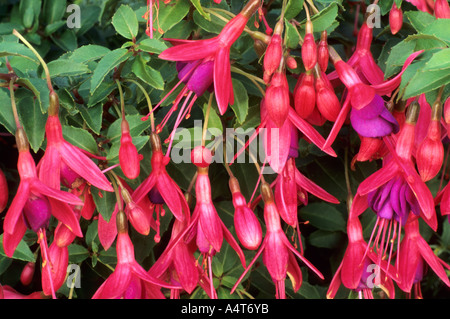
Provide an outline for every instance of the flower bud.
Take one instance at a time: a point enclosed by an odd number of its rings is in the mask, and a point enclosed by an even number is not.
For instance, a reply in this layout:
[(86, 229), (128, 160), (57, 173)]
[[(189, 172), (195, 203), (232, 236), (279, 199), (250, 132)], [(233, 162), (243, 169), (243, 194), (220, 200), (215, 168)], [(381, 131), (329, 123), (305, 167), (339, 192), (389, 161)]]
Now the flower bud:
[(419, 145), (416, 154), (416, 158), (418, 170), (421, 177), (424, 182), (428, 181), (435, 177), (439, 172), (443, 163), (444, 157), (444, 149), (441, 137), (441, 125), (440, 121), (442, 108), (439, 102), (433, 106), (434, 115), (429, 125), (427, 135)]
[(290, 106), (289, 87), (287, 81), (285, 73), (276, 71), (274, 74), (270, 83), (266, 90), (265, 102), (267, 109), (267, 114), (278, 128), (282, 127), (288, 115)]
[(315, 83), (316, 101), (317, 107), (322, 116), (328, 120), (328, 121), (335, 122), (340, 112), (341, 108), (340, 102), (331, 86), (324, 78), (323, 73), (317, 77)]
[(307, 21), (306, 26), (306, 33), (305, 35), (303, 44), (301, 48), (301, 54), (304, 66), (307, 71), (313, 69), (317, 62), (317, 46), (314, 39), (312, 27), (312, 23), (309, 21)]
[(119, 159), (120, 165), (125, 176), (130, 179), (134, 179), (138, 177), (140, 172), (140, 157), (137, 150), (135, 145), (133, 144), (128, 122), (124, 119), (122, 119), (121, 128), (122, 132), (121, 141), (120, 139)]
[(450, 7), (447, 0), (436, 0), (434, 4), (434, 13), (436, 18), (449, 19), (450, 19)]
[(47, 198), (43, 197), (37, 197), (33, 198), (29, 198), (25, 204), (23, 209), (23, 213), (25, 220), (25, 224), (31, 229), (36, 232), (42, 228), (47, 228), (49, 224), (49, 221), (51, 217), (51, 207), (49, 202)]
[(55, 230), (54, 241), (54, 243), (60, 247), (65, 247), (70, 245), (76, 237), (76, 236), (68, 227), (61, 223), (59, 223)]
[(320, 68), (322, 72), (326, 72), (328, 66), (329, 60), (329, 55), (327, 39), (327, 32), (328, 31), (324, 30), (321, 35), (321, 38), (319, 42), (318, 49), (318, 54), (317, 58)]
[(191, 155), (191, 162), (198, 167), (208, 167), (212, 162), (212, 156), (211, 151), (207, 148), (203, 146), (197, 146), (192, 150)]
[(444, 105), (444, 111), (443, 113), (445, 122), (448, 126), (450, 123), (450, 97), (448, 97), (445, 102)]
[(20, 278), (22, 285), (27, 286), (30, 284), (33, 278), (35, 271), (35, 262), (28, 262), (24, 267), (21, 273)]
[(8, 201), (9, 192), (8, 187), (7, 181), (5, 176), (2, 170), (0, 168), (0, 213), (6, 208)]
[(304, 119), (306, 119), (313, 111), (315, 107), (316, 101), (316, 94), (314, 84), (315, 83), (314, 78), (314, 74), (311, 72), (306, 72), (302, 77), (299, 84), (296, 89), (294, 93), (294, 101), (295, 109), (298, 115)]
[(286, 59), (286, 65), (289, 69), (294, 70), (298, 67), (297, 60), (296, 62), (295, 58), (289, 55)]
[(282, 58), (282, 40), (280, 34), (275, 33), (271, 38), (271, 40), (268, 46), (265, 54), (263, 63), (265, 75), (266, 79), (270, 79), (270, 76), (277, 70), (280, 65)]
[(403, 22), (403, 14), (401, 8), (398, 8), (395, 2), (395, 0), (389, 14), (389, 21), (391, 32), (394, 35), (399, 32), (402, 26)]

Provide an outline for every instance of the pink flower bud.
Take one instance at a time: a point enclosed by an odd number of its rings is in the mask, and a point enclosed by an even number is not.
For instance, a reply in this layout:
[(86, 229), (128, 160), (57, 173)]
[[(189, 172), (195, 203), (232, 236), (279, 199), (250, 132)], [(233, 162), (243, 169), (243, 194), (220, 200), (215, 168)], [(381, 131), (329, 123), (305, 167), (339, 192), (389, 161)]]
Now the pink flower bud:
[(340, 103), (332, 87), (326, 80), (322, 73), (319, 77), (316, 78), (315, 90), (316, 94), (316, 99), (317, 107), (323, 117), (332, 122), (336, 121), (341, 109)]
[(134, 228), (137, 232), (143, 235), (148, 235), (150, 231), (150, 219), (148, 215), (149, 214), (146, 214), (144, 210), (133, 201), (132, 201), (127, 204), (126, 208), (126, 212), (130, 222)]
[(299, 116), (305, 119), (312, 113), (315, 107), (316, 101), (316, 94), (314, 84), (314, 76), (312, 72), (306, 72), (302, 77), (299, 84), (294, 93), (294, 102), (296, 111)]
[(395, 2), (395, 0), (389, 14), (389, 21), (391, 32), (392, 34), (396, 34), (401, 29), (403, 22), (403, 13), (401, 9), (402, 8), (398, 8)]
[(208, 167), (212, 162), (212, 154), (210, 150), (203, 146), (197, 146), (192, 150), (191, 155), (191, 162), (198, 167)]
[(6, 207), (8, 202), (8, 198), (9, 194), (7, 181), (5, 176), (2, 170), (0, 168), (0, 214)]
[(434, 6), (434, 13), (436, 18), (449, 19), (450, 19), (450, 7), (447, 0), (436, 0)]
[(444, 105), (444, 114), (443, 112), (445, 122), (448, 126), (450, 123), (450, 97), (448, 97), (445, 102)]
[(140, 172), (140, 157), (136, 148), (132, 141), (128, 122), (123, 118), (121, 125), (122, 137), (121, 135), (119, 154), (119, 159), (120, 165), (125, 176), (130, 179), (134, 179), (138, 177)]
[(282, 40), (280, 34), (275, 33), (271, 38), (271, 40), (266, 50), (263, 63), (264, 69), (265, 74), (267, 79), (270, 79), (270, 76), (277, 70), (280, 65), (282, 57)]
[(61, 223), (59, 223), (55, 230), (54, 241), (55, 244), (60, 247), (64, 247), (68, 246), (72, 243), (76, 236), (75, 235), (67, 226)]
[(27, 226), (31, 229), (36, 232), (42, 228), (47, 228), (51, 217), (51, 209), (50, 204), (47, 198), (43, 197), (36, 197), (28, 199), (23, 209), (23, 214), (25, 218), (25, 222)]
[(33, 278), (35, 271), (35, 262), (28, 262), (24, 267), (21, 273), (20, 278), (21, 283), (25, 286), (28, 286), (31, 282)]
[(297, 61), (296, 61), (294, 57), (290, 56), (288, 56), (286, 60), (286, 65), (289, 69), (294, 70), (298, 67)]
[[(307, 71), (313, 69), (317, 62), (317, 45), (316, 45), (312, 31), (312, 23), (308, 20), (306, 27), (306, 33), (305, 35), (303, 44), (301, 48), (301, 54), (304, 66)], [(309, 22), (310, 26), (308, 28), (308, 24)]]
[(328, 66), (329, 60), (329, 55), (327, 39), (327, 32), (323, 31), (319, 42), (318, 49), (318, 56), (317, 58), (321, 71), (324, 72), (326, 71)]
[(288, 115), (290, 106), (289, 87), (287, 81), (286, 76), (284, 72), (275, 72), (272, 77), (270, 84), (266, 90), (265, 102), (268, 114), (268, 115), (276, 126), (279, 128), (283, 125)]
[(427, 135), (421, 143), (418, 148), (416, 152), (416, 158), (418, 170), (421, 177), (424, 182), (428, 181), (435, 177), (439, 172), (443, 163), (444, 157), (444, 149), (441, 138), (441, 126), (440, 121), (436, 120), (432, 120), (429, 126)]

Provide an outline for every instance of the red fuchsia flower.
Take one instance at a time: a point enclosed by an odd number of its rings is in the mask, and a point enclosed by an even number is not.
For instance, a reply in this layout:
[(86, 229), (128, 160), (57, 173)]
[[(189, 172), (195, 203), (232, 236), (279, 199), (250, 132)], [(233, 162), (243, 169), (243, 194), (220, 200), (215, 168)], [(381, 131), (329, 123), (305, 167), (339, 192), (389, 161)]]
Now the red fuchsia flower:
[[(333, 143), (349, 112), (352, 109), (363, 112), (367, 106), (368, 114), (376, 114), (375, 118), (380, 116), (386, 120), (387, 114), (380, 109), (379, 105), (381, 101), (377, 96), (381, 96), (392, 93), (395, 88), (400, 84), (402, 74), (417, 56), (423, 52), (423, 50), (413, 53), (406, 59), (401, 72), (391, 79), (380, 84), (375, 84), (369, 85), (364, 83), (353, 68), (342, 60), (332, 48), (330, 56), (332, 59), (338, 75), (340, 79), (346, 87), (347, 91), (347, 95), (343, 104), (342, 108), (323, 147), (328, 147)], [(375, 127), (371, 131), (376, 131), (380, 121), (373, 121), (372, 123)], [(378, 110), (377, 112), (373, 112), (373, 109)]]
[(230, 177), (229, 186), (232, 196), (233, 205), (235, 209), (234, 216), (235, 231), (240, 242), (246, 249), (253, 250), (258, 248), (262, 240), (262, 229), (257, 217), (250, 208), (241, 192), (238, 180), (234, 177)]
[(113, 189), (109, 182), (101, 171), (83, 151), (67, 142), (64, 138), (62, 132), (62, 127), (58, 116), (59, 108), (59, 100), (57, 94), (53, 92), (50, 96), (50, 104), (48, 112), (48, 117), (45, 128), (47, 141), (47, 147), (43, 157), (39, 163), (38, 172), (40, 180), (52, 188), (59, 189), (61, 182), (63, 165), (65, 165), (90, 184), (100, 189), (112, 192)]
[[(176, 218), (181, 221), (185, 220), (189, 220), (190, 216), (189, 208), (184, 195), (176, 183), (172, 179), (166, 171), (166, 167), (171, 159), (163, 154), (161, 144), (159, 137), (156, 133), (151, 133), (151, 143), (153, 152), (151, 160), (152, 170), (149, 176), (136, 188), (132, 194), (132, 199), (137, 205), (146, 210), (149, 218), (156, 212), (156, 221), (158, 229), (155, 240), (159, 241), (159, 217), (166, 215), (163, 206), (165, 203), (169, 209)], [(151, 206), (145, 205), (149, 199)]]
[[(120, 211), (117, 215), (117, 241), (116, 245), (117, 259), (117, 264), (114, 271), (98, 289), (92, 297), (94, 299), (114, 299), (118, 298), (135, 299), (141, 299), (147, 296), (148, 290), (152, 290), (156, 287), (172, 288), (176, 288), (176, 286), (168, 284), (148, 274), (137, 262), (134, 255), (134, 247), (128, 234), (128, 228), (126, 216), (124, 212)], [(149, 285), (152, 287), (147, 287)]]
[(20, 178), (19, 188), (6, 214), (3, 225), (4, 231), (3, 243), (7, 256), (11, 257), (20, 241), (25, 233), (26, 229), (29, 228), (36, 232), (47, 227), (51, 216), (53, 216), (64, 224), (70, 229), (79, 237), (83, 237), (77, 216), (69, 205), (83, 205), (82, 201), (75, 195), (49, 187), (38, 179), (34, 160), (29, 151), (29, 145), (23, 128), (18, 128), (16, 134), (16, 141), (19, 153), (18, 166), (18, 170)]
[(119, 153), (119, 162), (123, 172), (126, 177), (130, 179), (134, 179), (138, 177), (140, 173), (140, 162), (141, 158), (138, 152), (136, 147), (133, 143), (128, 122), (125, 118), (122, 118), (121, 127), (121, 134)]
[(389, 14), (389, 22), (391, 33), (394, 35), (399, 32), (402, 26), (403, 22), (403, 13), (400, 6), (398, 8), (394, 0), (391, 10)]
[(316, 98), (315, 98), (317, 109), (321, 116), (327, 120), (333, 122), (335, 122), (339, 114), (341, 109), (341, 105), (339, 99), (338, 99), (330, 82), (324, 72), (317, 69), (315, 69), (315, 88)]
[(434, 4), (434, 13), (436, 18), (449, 19), (450, 19), (450, 8), (449, 4), (447, 0), (436, 0)]
[(367, 244), (364, 239), (360, 220), (351, 211), (347, 223), (348, 244), (343, 258), (330, 284), (327, 294), (328, 299), (334, 298), (341, 284), (347, 288), (356, 291), (366, 299), (373, 299), (372, 288), (380, 288), (385, 291), (389, 298), (393, 299), (395, 295), (395, 288), (392, 280), (390, 271), (387, 262), (383, 260), (381, 264), (377, 266), (378, 268), (373, 267), (378, 260), (376, 254), (371, 251), (367, 252)]
[[(259, 0), (253, 0), (248, 2), (241, 12), (227, 23), (219, 35), (211, 39), (190, 41), (191, 40), (178, 40), (170, 41), (176, 45), (162, 52), (158, 57), (164, 60), (176, 61), (188, 63), (192, 71), (187, 75), (191, 74), (189, 79), (185, 79), (190, 82), (195, 80), (201, 82), (201, 87), (207, 88), (214, 83), (214, 90), (220, 114), (224, 114), (230, 104), (234, 104), (234, 94), (231, 80), (230, 61), (230, 48), (242, 33), (246, 24), (252, 15), (257, 11), (261, 4)], [(204, 93), (204, 91), (193, 91), (196, 97)], [(200, 67), (207, 69), (203, 71), (196, 70)], [(196, 72), (201, 73), (196, 76)], [(181, 114), (184, 109), (180, 109)], [(183, 95), (187, 92), (184, 90)]]
[(422, 298), (420, 287), (420, 283), (425, 273), (425, 267), (428, 265), (445, 284), (450, 287), (450, 282), (447, 274), (444, 268), (450, 269), (450, 266), (441, 259), (435, 255), (433, 251), (425, 240), (421, 235), (419, 229), (419, 219), (415, 216), (411, 215), (408, 220), (404, 228), (405, 232), (401, 244), (398, 258), (399, 262), (399, 277), (398, 284), (399, 288), (405, 292), (410, 293), (414, 287), (417, 298)]
[(9, 193), (7, 181), (5, 176), (3, 170), (0, 169), (0, 214), (6, 208), (8, 201), (9, 197)]
[(298, 291), (302, 283), (302, 274), (299, 266), (295, 258), (295, 255), (312, 270), (319, 278), (324, 279), (323, 275), (301, 254), (296, 250), (289, 241), (281, 226), (280, 216), (278, 211), (270, 185), (265, 182), (261, 182), (261, 193), (264, 204), (264, 218), (266, 226), (266, 233), (263, 242), (254, 258), (232, 288), (231, 292), (232, 294), (241, 281), (261, 254), (263, 254), (263, 261), (276, 287), (276, 299), (285, 299), (285, 282), (287, 274), (291, 280), (294, 292)]
[[(246, 264), (245, 257), (242, 250), (231, 233), (221, 220), (212, 201), (211, 194), (211, 186), (208, 173), (209, 169), (209, 163), (204, 161), (194, 163), (197, 167), (197, 174), (195, 186), (196, 198), (196, 203), (189, 226), (177, 237), (184, 238), (185, 243), (189, 243), (195, 240), (198, 249), (204, 258), (205, 264), (207, 259), (211, 286), (210, 289), (210, 295), (217, 299), (217, 295), (212, 284), (212, 278), (211, 267), (212, 257), (221, 249), (224, 238), (237, 253), (244, 268)], [(197, 153), (212, 152), (203, 146), (198, 146), (192, 152)], [(210, 155), (206, 154), (193, 157), (197, 158), (210, 158)]]
[(24, 286), (28, 286), (31, 282), (33, 278), (35, 273), (36, 263), (34, 262), (28, 262), (24, 267), (21, 273), (20, 277), (20, 281)]
[(69, 254), (67, 246), (59, 247), (55, 241), (50, 246), (48, 250), (48, 254), (46, 262), (42, 265), (42, 273), (41, 277), (43, 293), (48, 296), (52, 295), (56, 291), (64, 284), (66, 277), (69, 260)]
[(432, 0), (431, 2), (427, 0), (407, 0), (405, 1), (409, 2), (415, 6), (421, 11), (426, 12), (430, 14), (433, 14), (434, 10), (434, 3)]

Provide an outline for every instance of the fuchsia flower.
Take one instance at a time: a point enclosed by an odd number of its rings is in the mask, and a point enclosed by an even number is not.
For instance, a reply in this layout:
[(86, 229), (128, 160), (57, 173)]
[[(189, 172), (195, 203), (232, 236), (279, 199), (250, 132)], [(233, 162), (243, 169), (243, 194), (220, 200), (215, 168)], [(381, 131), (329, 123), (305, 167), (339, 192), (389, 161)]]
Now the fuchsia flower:
[(285, 282), (287, 274), (291, 280), (294, 291), (298, 291), (302, 283), (302, 274), (299, 265), (295, 259), (295, 255), (312, 270), (319, 278), (324, 279), (323, 275), (301, 254), (292, 246), (281, 227), (281, 222), (279, 213), (275, 203), (273, 194), (269, 184), (264, 181), (261, 185), (261, 192), (264, 203), (264, 218), (266, 226), (266, 233), (263, 242), (255, 256), (246, 269), (236, 282), (231, 291), (232, 294), (241, 281), (261, 254), (263, 254), (263, 262), (266, 266), (273, 281), (276, 287), (276, 297), (279, 299), (285, 299)]
[[(92, 297), (94, 299), (114, 299), (118, 298), (133, 299), (147, 298), (149, 291), (153, 296), (157, 295), (154, 290), (162, 287), (167, 288), (176, 288), (176, 286), (168, 284), (148, 274), (137, 262), (134, 255), (134, 247), (128, 234), (128, 229), (126, 216), (124, 212), (120, 211), (117, 215), (117, 242), (116, 246), (117, 256), (117, 264), (114, 271), (98, 289)], [(164, 298), (161, 293), (159, 298)]]
[(436, 0), (434, 6), (434, 13), (436, 18), (449, 19), (450, 19), (450, 8), (449, 4), (447, 0)]
[(83, 237), (77, 216), (69, 205), (83, 205), (83, 203), (79, 198), (72, 194), (55, 189), (48, 186), (38, 179), (34, 160), (29, 151), (29, 145), (25, 134), (22, 128), (18, 128), (16, 134), (16, 141), (19, 153), (18, 166), (18, 170), (20, 178), (20, 182), (18, 190), (6, 214), (3, 225), (4, 231), (3, 243), (6, 255), (11, 257), (20, 241), (25, 233), (27, 227), (36, 232), (41, 229), (45, 229), (52, 215), (64, 224), (79, 237)]
[(419, 229), (419, 221), (417, 216), (411, 215), (410, 216), (404, 227), (405, 232), (401, 244), (398, 258), (399, 262), (399, 276), (398, 285), (400, 289), (408, 293), (410, 293), (414, 285), (417, 298), (422, 298), (420, 291), (420, 283), (425, 273), (425, 265), (428, 265), (445, 284), (450, 287), (450, 282), (444, 267), (450, 270), (450, 266), (441, 259), (435, 255), (433, 251), (421, 235)]
[(325, 30), (323, 31), (322, 31), (320, 40), (318, 46), (317, 61), (322, 72), (326, 72), (327, 68), (328, 68), (329, 58), (329, 53), (327, 39), (327, 31)]
[(22, 294), (18, 292), (10, 286), (6, 285), (2, 286), (1, 284), (0, 287), (0, 299), (44, 299), (45, 297), (42, 292), (39, 291), (31, 293), (32, 294), (26, 295)]
[(310, 70), (314, 68), (317, 62), (317, 47), (316, 43), (314, 39), (313, 30), (313, 26), (312, 22), (308, 20), (305, 27), (305, 34), (303, 42), (301, 49), (301, 54), (303, 63), (306, 71)]
[(280, 128), (282, 127), (286, 120), (289, 112), (290, 106), (290, 102), (289, 87), (284, 69), (283, 71), (277, 70), (273, 75), (271, 79), (270, 83), (266, 90), (265, 99), (264, 97), (267, 115), (271, 120), (275, 126), (275, 127)]
[(403, 13), (401, 9), (401, 7), (397, 7), (396, 3), (394, 2), (392, 6), (391, 10), (389, 14), (389, 23), (392, 35), (393, 34), (394, 35), (399, 32), (402, 26), (403, 22)]
[(282, 60), (283, 54), (283, 44), (281, 36), (284, 26), (284, 21), (280, 20), (276, 25), (274, 32), (270, 39), (270, 41), (265, 52), (263, 63), (264, 71), (264, 82), (269, 83), (272, 75), (279, 67)]
[(230, 46), (236, 41), (243, 31), (245, 26), (249, 19), (260, 6), (260, 1), (249, 1), (240, 13), (228, 22), (219, 35), (211, 39), (190, 41), (191, 40), (175, 40), (176, 45), (162, 52), (159, 56), (160, 59), (167, 60), (193, 63), (194, 70), (192, 76), (193, 78), (198, 67), (207, 64), (208, 71), (205, 71), (203, 77), (206, 77), (203, 81), (208, 83), (202, 86), (207, 88), (214, 82), (214, 90), (220, 113), (223, 115), (227, 109), (229, 104), (234, 104), (234, 94), (231, 79), (230, 64), (229, 60), (230, 54)]
[(367, 244), (363, 237), (363, 233), (361, 224), (357, 216), (356, 217), (351, 210), (347, 225), (348, 244), (343, 258), (330, 284), (327, 294), (327, 298), (332, 299), (334, 298), (341, 284), (343, 284), (346, 288), (360, 292), (368, 299), (373, 299), (372, 290), (375, 286), (386, 292), (389, 298), (393, 299), (395, 295), (395, 289), (391, 278), (385, 274), (389, 273), (388, 264), (383, 260), (379, 268), (368, 267), (378, 262), (378, 258), (375, 253), (371, 251), (367, 252)]
[(40, 180), (52, 188), (59, 189), (62, 178), (62, 171), (65, 165), (85, 180), (90, 184), (100, 189), (112, 192), (113, 189), (109, 182), (101, 171), (83, 151), (67, 142), (62, 135), (62, 127), (58, 116), (59, 108), (58, 94), (54, 93), (50, 95), (50, 102), (49, 113), (45, 129), (47, 141), (47, 147), (43, 157), (40, 161), (38, 171)]
[(138, 177), (140, 173), (140, 162), (141, 158), (139, 155), (135, 145), (133, 144), (129, 126), (128, 121), (123, 117), (121, 124), (121, 136), (119, 154), (119, 162), (123, 172), (126, 177), (130, 179), (134, 179)]

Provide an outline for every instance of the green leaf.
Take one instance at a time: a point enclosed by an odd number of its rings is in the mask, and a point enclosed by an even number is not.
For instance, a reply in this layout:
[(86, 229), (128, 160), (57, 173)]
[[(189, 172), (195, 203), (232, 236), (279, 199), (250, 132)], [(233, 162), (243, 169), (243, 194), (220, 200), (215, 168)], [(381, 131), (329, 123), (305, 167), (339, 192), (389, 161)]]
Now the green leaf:
[(85, 45), (78, 48), (75, 51), (74, 50), (70, 56), (70, 60), (79, 63), (87, 63), (91, 61), (97, 60), (101, 58), (111, 51), (110, 49), (103, 46), (97, 45)]
[(115, 192), (109, 192), (102, 190), (99, 189), (93, 186), (91, 186), (91, 193), (97, 210), (108, 223), (110, 219), (114, 210), (116, 203), (116, 197), (114, 193)]
[(423, 29), (422, 33), (428, 35), (432, 35), (443, 41), (445, 41), (449, 46), (450, 44), (450, 33), (447, 31), (450, 30), (450, 19), (437, 19), (437, 20), (429, 24)]
[[(120, 143), (120, 141), (115, 141), (117, 142), (113, 143), (109, 151), (108, 150), (107, 160), (113, 162), (117, 160), (119, 155)], [(133, 143), (135, 146), (138, 152), (142, 149), (149, 140), (150, 136), (137, 136), (132, 138)]]
[(300, 216), (303, 220), (307, 220), (312, 225), (316, 227), (321, 230), (328, 231), (346, 231), (346, 220), (343, 218), (342, 213), (330, 204), (323, 202), (319, 202), (315, 203), (310, 203), (306, 206), (302, 207), (300, 211)]
[(127, 5), (122, 4), (116, 12), (112, 18), (112, 23), (116, 31), (122, 36), (128, 39), (134, 39), (137, 35), (139, 27), (137, 17), (135, 13), (131, 7)]
[(80, 111), (81, 115), (85, 121), (87, 125), (94, 133), (99, 134), (102, 126), (103, 105), (99, 103), (95, 106), (89, 108), (82, 105), (78, 106), (78, 108)]
[(166, 44), (160, 40), (158, 39), (153, 39), (147, 38), (138, 43), (139, 44), (138, 49), (149, 53), (154, 53), (159, 54), (168, 48)]
[(426, 29), (426, 27), (435, 21), (436, 19), (434, 16), (426, 12), (421, 11), (417, 10), (419, 11), (408, 11), (404, 13), (404, 15), (410, 22), (413, 27), (419, 32), (421, 32)]
[(90, 256), (89, 250), (83, 246), (75, 244), (72, 244), (68, 246), (69, 258), (69, 262), (72, 263), (80, 263), (82, 262)]
[(66, 11), (67, 5), (67, 1), (65, 0), (46, 0), (44, 1), (43, 12), (43, 17), (46, 25), (51, 24), (57, 22), (63, 18)]
[(62, 129), (65, 140), (73, 145), (85, 150), (93, 154), (98, 154), (98, 148), (97, 144), (95, 140), (89, 132), (80, 128), (70, 126), (62, 125)]
[(16, 128), (16, 126), (12, 109), (11, 105), (11, 101), (8, 89), (4, 88), (0, 88), (0, 100), (2, 101), (2, 105), (0, 108), (0, 124), (2, 124), (11, 134), (15, 134)]
[(231, 105), (231, 107), (235, 114), (237, 119), (240, 124), (244, 123), (248, 114), (249, 104), (249, 100), (247, 91), (245, 87), (240, 80), (232, 79), (232, 82), (235, 100), (233, 105)]
[(77, 36), (75, 31), (71, 29), (68, 29), (61, 34), (62, 35), (57, 36), (51, 35), (51, 38), (62, 50), (67, 51), (71, 51), (75, 50), (78, 46), (78, 41)]
[(295, 27), (287, 20), (285, 20), (285, 39), (286, 39), (285, 43), (288, 48), (293, 49), (297, 48), (298, 47), (300, 38), (298, 33), (297, 32)]
[(304, 0), (289, 0), (286, 7), (285, 18), (286, 20), (290, 20), (294, 18), (301, 12), (303, 8), (303, 4)]
[(0, 45), (0, 59), (1, 57), (10, 56), (20, 56), (28, 59), (39, 64), (39, 62), (33, 52), (24, 45), (20, 43), (14, 42), (1, 42)]
[[(173, 5), (172, 3), (169, 5), (161, 6), (159, 12), (159, 25), (163, 32), (166, 32), (179, 23), (189, 12), (191, 7), (190, 5), (190, 1), (186, 0), (177, 0)], [(155, 33), (155, 39), (161, 37), (161, 34), (158, 32)]]
[(21, 91), (16, 91), (16, 102), (20, 120), (23, 126), (29, 141), (30, 145), (34, 152), (38, 152), (38, 151), (44, 140), (45, 134), (45, 126), (47, 115), (42, 113), (39, 103), (29, 91), (19, 90)]
[[(35, 262), (36, 260), (33, 253), (23, 239), (19, 242), (19, 243), (12, 257), (14, 259), (16, 259), (28, 262)], [(1, 234), (0, 237), (0, 255), (4, 256), (8, 257), (7, 256), (4, 251), (3, 244), (3, 234)]]
[(337, 232), (333, 232), (321, 230), (320, 229), (316, 231), (315, 231), (309, 235), (309, 241), (314, 247), (328, 248), (333, 249), (331, 248), (336, 248), (339, 243), (339, 242), (342, 237), (341, 233)]
[(200, 0), (190, 0), (191, 2), (197, 10), (206, 20), (210, 21), (211, 19), (210, 14), (204, 11), (204, 10), (200, 2)]
[(58, 59), (48, 63), (49, 72), (51, 77), (65, 77), (82, 75), (90, 72), (89, 68), (84, 64), (65, 59)]
[[(144, 131), (150, 127), (149, 121), (142, 121), (142, 116), (138, 114), (136, 115), (126, 115), (126, 120), (128, 121), (130, 128), (130, 136), (135, 137), (141, 135)], [(107, 138), (111, 140), (112, 143), (119, 141), (121, 136), (121, 118), (112, 123), (107, 132)]]
[(126, 49), (116, 49), (103, 56), (103, 57), (99, 62), (96, 68), (93, 73), (91, 80), (91, 86), (90, 91), (92, 96), (95, 91), (100, 85), (103, 81), (106, 76), (116, 67), (121, 63), (127, 60), (132, 54), (132, 52), (130, 52)]
[(149, 66), (141, 55), (137, 57), (133, 63), (132, 68), (133, 73), (139, 78), (143, 81), (156, 89), (160, 90), (164, 90), (164, 80), (162, 77), (160, 72), (156, 70)]

